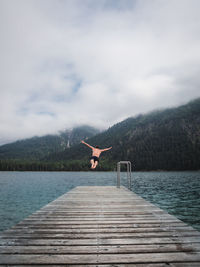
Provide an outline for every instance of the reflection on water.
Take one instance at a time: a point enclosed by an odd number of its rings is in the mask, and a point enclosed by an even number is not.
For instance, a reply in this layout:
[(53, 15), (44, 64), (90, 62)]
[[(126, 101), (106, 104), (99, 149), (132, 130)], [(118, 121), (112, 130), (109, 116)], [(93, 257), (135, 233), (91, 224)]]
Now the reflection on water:
[[(43, 206), (76, 186), (87, 185), (93, 186), (94, 185), (116, 185), (116, 173), (112, 172), (0, 172), (0, 230), (4, 230), (9, 228)], [(132, 172), (132, 190), (136, 193), (182, 220), (200, 230), (200, 172)], [(121, 183), (126, 186), (127, 181), (126, 177), (126, 173), (121, 173)]]

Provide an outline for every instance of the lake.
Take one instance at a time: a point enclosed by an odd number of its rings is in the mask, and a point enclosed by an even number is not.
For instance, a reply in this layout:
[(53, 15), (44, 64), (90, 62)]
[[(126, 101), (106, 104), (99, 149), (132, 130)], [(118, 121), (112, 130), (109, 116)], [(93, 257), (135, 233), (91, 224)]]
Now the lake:
[[(77, 186), (91, 186), (116, 185), (116, 172), (95, 172), (90, 172), (0, 172), (0, 231), (6, 230), (45, 205), (66, 192)], [(132, 190), (136, 193), (187, 223), (200, 231), (200, 171), (186, 172), (132, 172)], [(126, 173), (121, 173), (121, 184), (127, 187), (127, 180)]]

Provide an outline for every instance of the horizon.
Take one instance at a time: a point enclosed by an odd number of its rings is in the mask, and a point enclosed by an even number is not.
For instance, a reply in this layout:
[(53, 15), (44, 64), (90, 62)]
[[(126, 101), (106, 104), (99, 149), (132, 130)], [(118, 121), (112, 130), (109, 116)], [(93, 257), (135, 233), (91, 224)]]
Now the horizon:
[(200, 39), (199, 33), (200, 25), (199, 9), (200, 4), (199, 0), (170, 0), (165, 2), (156, 0), (104, 0), (100, 1), (88, 0), (68, 0), (64, 1), (46, 0), (41, 1), (29, 0), (17, 0), (13, 1), (1, 0), (0, 5), (1, 36), (0, 53), (1, 58), (0, 67), (0, 88), (1, 92), (0, 119), (0, 145), (6, 144), (36, 136), (43, 136), (49, 134), (55, 134), (62, 130), (76, 127), (84, 124), (100, 129), (105, 129), (129, 117), (147, 113), (156, 110), (179, 106), (200, 97), (199, 87), (200, 83), (199, 71), (200, 59), (199, 53)]

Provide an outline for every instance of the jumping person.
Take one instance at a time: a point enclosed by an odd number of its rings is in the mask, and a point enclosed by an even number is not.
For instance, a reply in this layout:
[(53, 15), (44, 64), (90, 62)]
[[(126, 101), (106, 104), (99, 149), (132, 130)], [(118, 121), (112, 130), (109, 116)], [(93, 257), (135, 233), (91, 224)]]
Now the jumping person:
[(90, 158), (91, 168), (91, 169), (95, 169), (97, 167), (99, 160), (100, 155), (102, 152), (110, 150), (112, 147), (107, 148), (103, 149), (100, 149), (99, 146), (94, 147), (90, 145), (83, 141), (80, 142), (84, 144), (87, 146), (92, 149), (92, 157)]

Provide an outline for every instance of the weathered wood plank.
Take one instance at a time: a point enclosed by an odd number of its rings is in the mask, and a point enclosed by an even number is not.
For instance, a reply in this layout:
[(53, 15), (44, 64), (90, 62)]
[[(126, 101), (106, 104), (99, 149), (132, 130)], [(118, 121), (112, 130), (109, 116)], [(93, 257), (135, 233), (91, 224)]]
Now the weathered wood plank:
[(73, 223), (73, 224), (81, 221), (81, 224), (86, 223), (96, 224), (97, 223), (107, 223), (105, 224), (111, 223), (109, 224), (122, 222), (125, 223), (148, 223), (148, 224), (152, 223), (165, 222), (171, 223), (175, 223), (178, 221), (176, 220), (157, 218), (154, 217), (154, 219), (142, 218), (141, 219), (137, 218), (102, 218), (100, 215), (98, 218), (94, 218), (94, 221), (92, 218), (78, 219), (72, 218), (61, 219), (56, 220), (55, 218), (53, 219), (46, 219), (46, 220), (42, 218), (39, 220), (25, 219), (23, 223), (46, 223), (63, 223), (63, 222), (67, 224)]
[[(184, 232), (177, 232), (173, 231), (169, 232), (163, 232), (155, 232), (135, 233), (105, 233), (105, 234), (98, 232), (92, 233), (94, 234), (86, 233), (79, 233), (59, 234), (61, 233), (41, 234), (34, 233), (28, 234), (15, 234), (15, 238), (20, 239), (71, 239), (96, 239), (98, 234), (98, 238), (103, 239), (113, 238), (117, 239), (122, 238), (139, 238), (160, 237), (191, 237), (195, 236), (199, 237), (199, 235), (196, 231)], [(8, 239), (12, 237), (13, 233), (10, 234), (8, 233), (3, 234), (0, 237), (0, 238), (4, 239)]]
[[(73, 264), (73, 267), (95, 267), (93, 266), (98, 267), (199, 267), (199, 262), (176, 263), (172, 262), (174, 263), (155, 263), (151, 264), (147, 263), (138, 263), (130, 264), (132, 263), (122, 264), (102, 264), (94, 264), (90, 265), (90, 264), (85, 265), (81, 264)], [(56, 267), (71, 266), (69, 265), (64, 265), (53, 264), (49, 265), (52, 267)], [(34, 267), (45, 267), (48, 265), (44, 264), (34, 264)], [(17, 265), (17, 267), (30, 267), (30, 265), (22, 264), (24, 265)], [(6, 265), (1, 265), (1, 267), (9, 267)], [(13, 265), (9, 265), (10, 266), (14, 266)]]
[(104, 264), (113, 263), (139, 263), (137, 262), (146, 263), (157, 263), (164, 262), (168, 263), (175, 262), (186, 262), (190, 261), (190, 262), (194, 261), (195, 262), (200, 261), (200, 253), (197, 252), (193, 253), (192, 252), (172, 253), (152, 253), (151, 254), (147, 253), (127, 254), (114, 254), (105, 255), (107, 254), (85, 255), (80, 254), (74, 255), (59, 255), (55, 254), (49, 255), (45, 254), (39, 254), (35, 255), (33, 254), (21, 255), (15, 254), (17, 255), (9, 255), (1, 254), (1, 263), (4, 264), (63, 264), (77, 264), (106, 263)]
[(195, 230), (188, 227), (183, 226), (181, 227), (158, 227), (138, 228), (134, 227), (120, 228), (121, 227), (116, 228), (112, 227), (113, 228), (101, 228), (103, 229), (96, 228), (92, 229), (92, 228), (65, 229), (66, 228), (60, 229), (50, 229), (45, 227), (45, 229), (30, 229), (32, 228), (11, 229), (6, 232), (5, 230), (4, 234), (10, 236), (8, 235), (12, 236), (14, 232), (14, 234), (21, 234), (19, 235), (26, 234), (64, 234), (68, 233), (73, 234), (79, 234), (102, 233), (139, 233), (152, 232), (150, 233), (168, 231), (188, 232), (194, 232), (197, 234)]
[(200, 243), (193, 243), (192, 245), (188, 244), (166, 244), (160, 245), (156, 244), (142, 245), (125, 245), (115, 246), (117, 245), (109, 246), (0, 246), (0, 254), (77, 254), (78, 251), (80, 255), (81, 254), (93, 254), (97, 253), (104, 254), (127, 253), (127, 254), (132, 253), (142, 253), (149, 252), (147, 253), (174, 252), (193, 252), (197, 251), (200, 252)]
[(164, 227), (171, 228), (179, 228), (186, 227), (186, 224), (184, 223), (179, 222), (175, 223), (171, 223), (169, 224), (163, 223), (145, 224), (141, 223), (133, 224), (120, 223), (116, 224), (100, 224), (98, 223), (94, 225), (95, 224), (82, 224), (84, 225), (78, 224), (64, 224), (66, 223), (60, 224), (53, 224), (55, 223), (47, 224), (22, 224), (22, 223), (18, 225), (12, 227), (10, 230), (19, 229), (96, 229), (100, 227), (101, 229), (108, 228), (112, 228), (116, 229), (121, 228), (160, 228)]
[(154, 237), (151, 237), (147, 238), (133, 238), (117, 239), (113, 238), (101, 239), (68, 239), (17, 239), (11, 238), (13, 239), (1, 239), (0, 242), (0, 246), (25, 245), (25, 246), (30, 245), (38, 245), (42, 246), (51, 245), (49, 246), (71, 245), (75, 246), (80, 245), (131, 245), (154, 244), (174, 244), (176, 243), (185, 244), (200, 243), (199, 238), (197, 237), (175, 237), (171, 238), (167, 237), (162, 237), (158, 238)]

